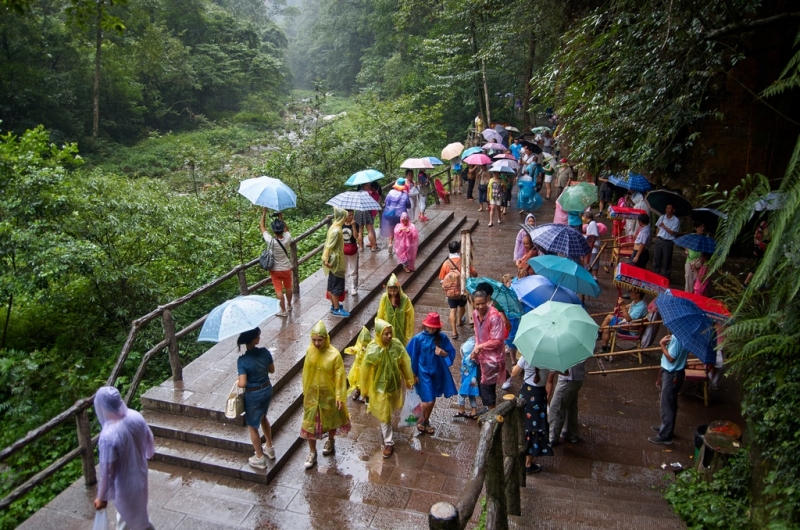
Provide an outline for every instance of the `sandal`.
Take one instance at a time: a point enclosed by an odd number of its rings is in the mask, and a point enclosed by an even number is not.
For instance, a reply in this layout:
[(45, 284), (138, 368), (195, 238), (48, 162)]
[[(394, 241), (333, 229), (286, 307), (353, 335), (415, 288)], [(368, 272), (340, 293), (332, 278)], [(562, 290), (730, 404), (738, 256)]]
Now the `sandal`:
[(460, 411), (453, 415), (453, 418), (468, 418), (471, 416), (465, 411)]
[(404, 267), (404, 272), (408, 273), (412, 272), (408, 267)]
[(458, 340), (459, 336), (458, 333), (455, 333), (451, 335), (451, 338), (454, 340)]
[(430, 434), (431, 435), (435, 433), (435, 428), (431, 426), (428, 420), (427, 419), (424, 423), (425, 429), (426, 434)]
[(478, 414), (473, 414), (469, 413), (471, 414), (466, 414), (464, 417), (469, 420), (477, 420), (478, 418)]
[(421, 421), (416, 424), (416, 427), (419, 432), (424, 434), (426, 431), (424, 424), (424, 421)]

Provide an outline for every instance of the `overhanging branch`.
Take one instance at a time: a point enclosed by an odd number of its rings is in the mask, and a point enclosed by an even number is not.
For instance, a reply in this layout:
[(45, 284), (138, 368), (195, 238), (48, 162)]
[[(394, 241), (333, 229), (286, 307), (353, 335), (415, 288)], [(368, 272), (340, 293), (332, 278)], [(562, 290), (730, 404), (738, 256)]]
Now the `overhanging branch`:
[(761, 19), (745, 21), (739, 21), (719, 29), (714, 30), (708, 33), (705, 38), (708, 40), (716, 39), (731, 33), (748, 31), (759, 28), (797, 19), (800, 19), (800, 12), (792, 12), (790, 13), (785, 13)]

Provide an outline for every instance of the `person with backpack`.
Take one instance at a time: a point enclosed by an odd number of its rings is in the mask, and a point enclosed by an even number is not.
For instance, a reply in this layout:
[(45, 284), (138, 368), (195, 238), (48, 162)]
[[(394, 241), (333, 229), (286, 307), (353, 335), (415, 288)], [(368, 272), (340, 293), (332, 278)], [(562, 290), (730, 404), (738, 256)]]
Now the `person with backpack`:
[[(458, 326), (462, 326), (465, 322), (466, 301), (466, 297), (461, 288), (461, 260), (460, 253), (461, 245), (459, 241), (451, 241), (448, 245), (449, 255), (440, 268), (439, 278), (447, 300), (448, 306), (450, 310), (449, 316), (452, 332), (451, 338), (458, 339)], [(471, 277), (477, 277), (477, 272), (471, 265), (469, 273)]]
[(292, 281), (292, 264), (289, 249), (292, 238), (290, 233), (287, 229), (281, 214), (271, 222), (270, 227), (274, 235), (270, 235), (266, 228), (266, 222), (267, 208), (263, 208), (260, 223), (260, 229), (267, 246), (271, 248), (274, 259), (274, 264), (270, 271), (270, 276), (277, 298), (280, 302), (280, 311), (277, 315), (285, 318), (292, 309), (293, 286)]

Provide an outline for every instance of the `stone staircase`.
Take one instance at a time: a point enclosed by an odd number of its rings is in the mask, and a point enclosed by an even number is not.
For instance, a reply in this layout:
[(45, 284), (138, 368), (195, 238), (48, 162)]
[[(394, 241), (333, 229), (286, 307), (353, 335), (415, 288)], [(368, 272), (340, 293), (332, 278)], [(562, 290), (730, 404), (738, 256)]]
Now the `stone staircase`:
[[(329, 315), (330, 302), (324, 298), (325, 280), (320, 270), (303, 281), (289, 318), (274, 317), (262, 324), (262, 342), (274, 355), (276, 372), (271, 376), (274, 392), (268, 415), (272, 427), (273, 441), (277, 457), (265, 470), (251, 469), (246, 460), (254, 452), (243, 420), (228, 420), (223, 414), (224, 403), (235, 379), (237, 351), (234, 337), (218, 343), (184, 369), (184, 380), (180, 382), (166, 381), (142, 395), (143, 414), (155, 436), (156, 448), (154, 460), (161, 462), (254, 482), (269, 483), (304, 442), (299, 436), (302, 404), (302, 369), (305, 352), (310, 341), (310, 329), (320, 319), (325, 321), (333, 345), (341, 351), (354, 342), (363, 325), (371, 326), (385, 284), (392, 273), (396, 273), (409, 297), (415, 302), (437, 275), (446, 252), (447, 243), (460, 237), (461, 230), (474, 230), (478, 222), (448, 211), (436, 211), (425, 225), (419, 226), (420, 244), (416, 271), (406, 275), (386, 251), (361, 253), (363, 262), (359, 269), (359, 293), (351, 298), (349, 294), (345, 305), (351, 312), (351, 318), (341, 319)], [(352, 362), (352, 357), (344, 355), (346, 366)]]

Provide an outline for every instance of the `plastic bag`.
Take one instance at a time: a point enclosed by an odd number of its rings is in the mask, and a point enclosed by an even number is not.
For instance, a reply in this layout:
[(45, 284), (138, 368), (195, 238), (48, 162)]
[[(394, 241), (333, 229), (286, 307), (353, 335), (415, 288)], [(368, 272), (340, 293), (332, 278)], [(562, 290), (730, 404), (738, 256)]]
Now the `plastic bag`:
[(398, 427), (406, 427), (415, 426), (420, 418), (422, 417), (422, 403), (415, 389), (413, 388), (407, 391), (403, 406), (400, 412), (400, 419), (398, 423)]
[(93, 526), (93, 530), (109, 530), (108, 518), (107, 514), (106, 509), (96, 510), (96, 512)]

